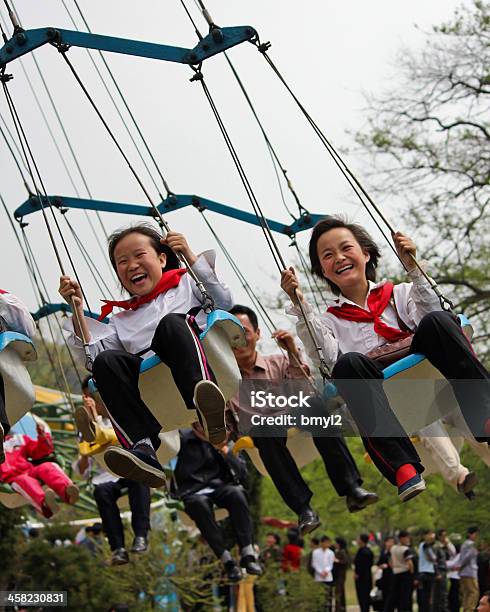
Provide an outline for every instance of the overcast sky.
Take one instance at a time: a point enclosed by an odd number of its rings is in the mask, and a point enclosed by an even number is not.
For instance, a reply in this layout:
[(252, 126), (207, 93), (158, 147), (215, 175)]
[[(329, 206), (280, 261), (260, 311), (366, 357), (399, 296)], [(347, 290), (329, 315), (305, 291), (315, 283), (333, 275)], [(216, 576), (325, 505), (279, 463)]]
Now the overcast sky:
[[(365, 121), (363, 92), (379, 93), (397, 84), (397, 55), (402, 48), (421, 49), (430, 26), (449, 19), (459, 2), (452, 0), (375, 0), (276, 2), (261, 0), (208, 0), (207, 5), (216, 22), (223, 26), (253, 25), (264, 41), (272, 41), (270, 55), (328, 137), (340, 148), (353, 144), (346, 131), (360, 129)], [(188, 82), (193, 73), (187, 66), (128, 56), (105, 55), (174, 193), (196, 194), (249, 211), (252, 210), (199, 84)], [(346, 212), (360, 221), (369, 223), (334, 165), (255, 47), (244, 43), (229, 52), (306, 209), (318, 213)], [(47, 45), (35, 53), (94, 199), (146, 204), (144, 196), (56, 50)], [(202, 70), (263, 209), (269, 217), (287, 223), (270, 157), (255, 123), (222, 55), (206, 61)], [(93, 32), (186, 47), (196, 45), (195, 33), (178, 0), (98, 1), (78, 0)], [(76, 195), (17, 59), (7, 67), (14, 77), (9, 86), (49, 194)], [(279, 276), (258, 228), (210, 213), (208, 217), (257, 292), (275, 295)], [(159, 199), (84, 49), (71, 48), (69, 56), (143, 178), (153, 197)], [(0, 286), (19, 295), (33, 310), (37, 306), (21, 254), (5, 216), (0, 209), (2, 276)], [(74, 29), (61, 0), (14, 0), (24, 29), (51, 26)], [(40, 213), (29, 216), (27, 232), (51, 297), (56, 302), (59, 271)], [(88, 196), (62, 135), (31, 56), (22, 60), (82, 198)], [(11, 213), (26, 199), (26, 192), (4, 142), (0, 139), (0, 190)], [(167, 215), (172, 228), (185, 233), (196, 252), (214, 247), (213, 240), (196, 211), (188, 209)], [(82, 212), (70, 211), (69, 219), (93, 257), (99, 270), (109, 278), (107, 265)], [(72, 240), (68, 240), (94, 310), (101, 296)], [(237, 302), (247, 299), (220, 252), (217, 266), (219, 275), (232, 286)], [(108, 231), (135, 221), (130, 216), (101, 214)], [(277, 237), (286, 261), (295, 259), (287, 237)], [(207, 28), (191, 0), (186, 2), (204, 33)], [(12, 125), (2, 93), (0, 113), (11, 129)], [(64, 0), (82, 30), (83, 26), (72, 0)], [(390, 217), (390, 202), (385, 201), (382, 207)], [(359, 167), (360, 161), (353, 158), (350, 165)], [(2, 2), (0, 14), (7, 16)], [(292, 211), (295, 203), (287, 196)], [(60, 224), (69, 238), (65, 223)]]

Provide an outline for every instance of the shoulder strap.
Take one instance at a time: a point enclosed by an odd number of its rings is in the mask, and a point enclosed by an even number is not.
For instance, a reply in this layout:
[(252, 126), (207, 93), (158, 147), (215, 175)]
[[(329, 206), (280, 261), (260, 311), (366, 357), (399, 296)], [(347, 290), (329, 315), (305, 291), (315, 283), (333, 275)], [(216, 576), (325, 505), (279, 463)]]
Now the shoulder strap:
[(413, 334), (415, 332), (411, 328), (406, 325), (406, 324), (401, 318), (399, 314), (397, 309), (396, 304), (394, 297), (394, 295), (393, 294), (390, 303), (394, 310), (399, 328), (402, 331)]

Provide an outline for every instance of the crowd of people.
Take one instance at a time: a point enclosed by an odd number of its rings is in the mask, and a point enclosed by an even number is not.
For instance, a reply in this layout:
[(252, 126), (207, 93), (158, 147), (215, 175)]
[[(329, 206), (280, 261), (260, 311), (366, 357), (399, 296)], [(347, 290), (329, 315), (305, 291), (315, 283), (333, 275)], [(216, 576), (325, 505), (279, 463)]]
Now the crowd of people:
[(285, 574), (306, 568), (314, 580), (323, 584), (325, 591), (325, 610), (346, 611), (346, 573), (352, 568), (357, 599), (361, 612), (366, 612), (371, 609), (384, 612), (407, 612), (416, 608), (422, 612), (472, 612), (476, 609), (482, 612), (490, 609), (490, 547), (489, 543), (478, 546), (479, 529), (474, 525), (468, 528), (465, 541), (453, 543), (444, 529), (435, 530), (427, 529), (417, 538), (405, 530), (399, 530), (395, 537), (391, 535), (378, 542), (374, 534), (363, 533), (358, 537), (356, 553), (350, 554), (345, 538), (337, 537), (333, 540), (328, 536), (312, 537), (309, 542), (310, 550), (304, 554), (304, 543), (295, 528), (288, 531), (286, 544), (282, 547), (280, 535), (272, 532), (267, 534), (260, 558), (267, 571), (280, 571)]

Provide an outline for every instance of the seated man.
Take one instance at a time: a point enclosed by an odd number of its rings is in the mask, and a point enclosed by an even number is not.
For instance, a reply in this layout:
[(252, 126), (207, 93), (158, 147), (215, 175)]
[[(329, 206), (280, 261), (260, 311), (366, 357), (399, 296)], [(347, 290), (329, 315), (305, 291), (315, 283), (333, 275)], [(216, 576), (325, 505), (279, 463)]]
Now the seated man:
[[(247, 342), (246, 347), (233, 350), (243, 379), (268, 380), (275, 381), (305, 378), (305, 373), (309, 375), (309, 368), (302, 360), (293, 338), (290, 333), (280, 330), (276, 331), (274, 335), (288, 355), (276, 354), (264, 356), (257, 352), (256, 345), (260, 337), (257, 315), (249, 307), (236, 305), (229, 311), (240, 320), (245, 330)], [(257, 448), (263, 463), (285, 503), (299, 516), (298, 525), (302, 534), (310, 533), (320, 525), (318, 514), (310, 508), (312, 493), (302, 477), (298, 468), (286, 445), (286, 431), (283, 435), (278, 435), (271, 437), (253, 436), (254, 444)], [(321, 456), (330, 479), (339, 496), (345, 496), (349, 512), (356, 512), (378, 501), (377, 495), (362, 488), (362, 479), (352, 456), (341, 433), (335, 435), (313, 436), (314, 443)], [(251, 412), (258, 411), (248, 406), (241, 406), (237, 396), (229, 402), (231, 410), (240, 417), (240, 412), (246, 411)]]
[[(50, 518), (57, 510), (56, 495), (64, 502), (71, 505), (78, 501), (79, 493), (78, 488), (63, 471), (57, 463), (45, 460), (37, 464), (35, 462), (46, 458), (54, 452), (53, 442), (50, 434), (38, 422), (37, 427), (37, 440), (22, 434), (8, 435), (5, 440), (5, 461), (0, 466), (0, 481), (11, 485), (12, 489), (21, 495), (41, 514), (46, 518)], [(45, 491), (42, 484), (49, 486)]]
[[(0, 332), (5, 331), (12, 331), (21, 333), (32, 338), (35, 332), (35, 325), (31, 315), (25, 305), (15, 296), (1, 289), (0, 290)], [(0, 373), (0, 465), (5, 459), (3, 445), (4, 439), (10, 430), (5, 403), (5, 392), (3, 379)]]
[(216, 556), (223, 564), (228, 578), (232, 581), (240, 581), (241, 572), (226, 547), (223, 534), (215, 519), (213, 505), (227, 509), (235, 536), (240, 549), (241, 560), (240, 564), (248, 574), (259, 575), (263, 572), (257, 561), (253, 544), (253, 528), (246, 495), (242, 485), (247, 473), (245, 462), (240, 458), (234, 456), (227, 445), (218, 451), (207, 441), (200, 425), (196, 423), (192, 429), (181, 430), (181, 445), (172, 481), (172, 495), (183, 501), (185, 511), (194, 521)]
[[(111, 565), (121, 565), (129, 562), (129, 556), (125, 546), (123, 526), (117, 501), (123, 494), (123, 490), (127, 489), (131, 514), (131, 522), (134, 534), (131, 552), (139, 554), (146, 552), (148, 548), (148, 532), (150, 528), (150, 503), (151, 493), (149, 487), (139, 482), (124, 478), (120, 478), (97, 466), (92, 457), (81, 455), (74, 466), (77, 472), (88, 478), (93, 464), (95, 463), (95, 471), (92, 475), (92, 483), (94, 487), (94, 496), (101, 518), (104, 531), (108, 539), (112, 554)], [(84, 407), (78, 410), (86, 410), (86, 415), (85, 419), (78, 413), (77, 424), (85, 420), (87, 426), (83, 430), (91, 432), (95, 431), (95, 424), (103, 428), (110, 428), (111, 424), (103, 415), (106, 407), (99, 404), (90, 396), (88, 386), (89, 376), (82, 383), (82, 388)]]

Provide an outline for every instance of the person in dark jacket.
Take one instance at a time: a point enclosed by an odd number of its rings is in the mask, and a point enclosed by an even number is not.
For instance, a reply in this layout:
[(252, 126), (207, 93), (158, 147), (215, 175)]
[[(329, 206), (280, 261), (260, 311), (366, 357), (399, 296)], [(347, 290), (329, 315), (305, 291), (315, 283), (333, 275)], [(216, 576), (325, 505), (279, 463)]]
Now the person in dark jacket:
[(172, 495), (183, 501), (185, 511), (194, 521), (214, 553), (221, 561), (230, 580), (238, 582), (241, 578), (241, 571), (226, 548), (223, 534), (214, 517), (214, 505), (227, 510), (236, 539), (239, 546), (241, 559), (240, 564), (248, 574), (260, 575), (263, 571), (257, 561), (253, 544), (253, 527), (246, 495), (242, 485), (247, 475), (246, 463), (240, 458), (234, 456), (227, 444), (219, 450), (212, 446), (205, 438), (204, 432), (200, 430), (200, 426), (196, 424), (192, 429), (185, 429), (180, 432), (181, 447), (177, 459), (172, 486)]
[(373, 563), (374, 556), (371, 550), (368, 546), (369, 536), (365, 533), (360, 535), (358, 540), (359, 548), (355, 556), (354, 562), (355, 582), (356, 592), (361, 612), (368, 612), (370, 608), (370, 593), (372, 586), (372, 581), (371, 570)]

